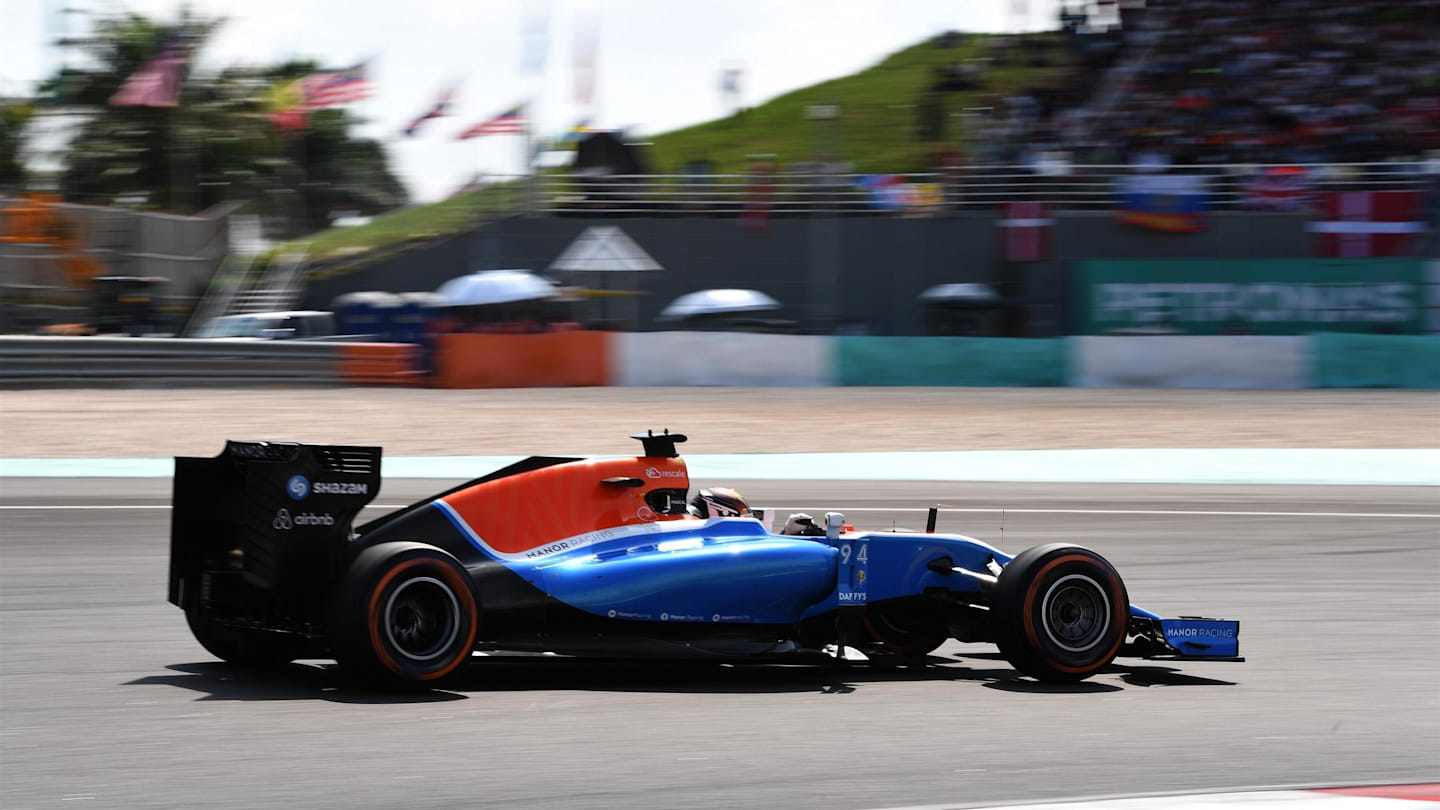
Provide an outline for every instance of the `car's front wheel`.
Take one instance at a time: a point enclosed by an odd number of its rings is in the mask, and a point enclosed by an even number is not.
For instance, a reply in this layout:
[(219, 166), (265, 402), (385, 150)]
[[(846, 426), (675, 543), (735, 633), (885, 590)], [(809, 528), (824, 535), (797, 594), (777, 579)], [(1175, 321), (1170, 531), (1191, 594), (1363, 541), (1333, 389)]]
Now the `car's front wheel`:
[(1046, 683), (1079, 681), (1099, 671), (1114, 659), (1126, 637), (1129, 618), (1128, 595), (1119, 574), (1101, 555), (1083, 547), (1064, 544), (1050, 544), (1025, 550), (1004, 567), (991, 594), (991, 617), (995, 639), (1002, 653), (1016, 669)]

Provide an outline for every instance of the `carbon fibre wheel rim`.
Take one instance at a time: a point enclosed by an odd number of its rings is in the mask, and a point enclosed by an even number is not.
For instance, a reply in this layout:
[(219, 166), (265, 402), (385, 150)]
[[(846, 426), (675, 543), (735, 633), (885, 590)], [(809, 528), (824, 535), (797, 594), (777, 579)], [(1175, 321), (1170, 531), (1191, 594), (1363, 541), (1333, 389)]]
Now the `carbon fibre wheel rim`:
[(1110, 602), (1104, 589), (1095, 579), (1082, 574), (1071, 574), (1055, 580), (1046, 591), (1040, 613), (1044, 631), (1053, 644), (1066, 652), (1079, 654), (1090, 651), (1104, 643), (1111, 625), (1111, 613)]
[(408, 660), (418, 663), (426, 663), (441, 657), (452, 646), (460, 631), (460, 602), (451, 588), (443, 582), (432, 577), (418, 577), (404, 581), (392, 591), (386, 603), (383, 619), (387, 639), (392, 649)]

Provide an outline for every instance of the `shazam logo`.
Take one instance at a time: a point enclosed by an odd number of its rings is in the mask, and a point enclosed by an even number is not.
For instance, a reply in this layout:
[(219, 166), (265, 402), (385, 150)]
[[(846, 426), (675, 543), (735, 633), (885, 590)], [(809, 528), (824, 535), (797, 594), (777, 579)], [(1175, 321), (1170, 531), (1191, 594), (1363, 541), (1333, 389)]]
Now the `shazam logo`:
[(305, 476), (297, 474), (290, 477), (287, 482), (286, 487), (287, 494), (294, 500), (299, 501), (305, 499), (308, 495), (310, 491), (310, 482)]

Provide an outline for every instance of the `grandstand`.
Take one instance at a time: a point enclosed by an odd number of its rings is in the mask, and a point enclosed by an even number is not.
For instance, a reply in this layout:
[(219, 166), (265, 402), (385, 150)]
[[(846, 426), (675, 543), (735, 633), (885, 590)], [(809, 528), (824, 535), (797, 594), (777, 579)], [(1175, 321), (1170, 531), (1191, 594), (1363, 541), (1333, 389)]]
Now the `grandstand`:
[(1071, 162), (1083, 164), (1128, 164), (1143, 168), (1194, 165), (1416, 161), (1436, 154), (1440, 143), (1440, 0), (1275, 0), (1256, 4), (1229, 0), (1154, 0), (1146, 7), (1121, 7), (1119, 30), (1085, 34), (1083, 23), (1068, 29), (1074, 48), (1095, 49), (1086, 39), (1098, 36), (1116, 48), (1107, 62), (1085, 61), (1057, 86), (1038, 87), (1008, 98), (988, 133), (997, 162), (1028, 163), (1040, 154), (1067, 153)]

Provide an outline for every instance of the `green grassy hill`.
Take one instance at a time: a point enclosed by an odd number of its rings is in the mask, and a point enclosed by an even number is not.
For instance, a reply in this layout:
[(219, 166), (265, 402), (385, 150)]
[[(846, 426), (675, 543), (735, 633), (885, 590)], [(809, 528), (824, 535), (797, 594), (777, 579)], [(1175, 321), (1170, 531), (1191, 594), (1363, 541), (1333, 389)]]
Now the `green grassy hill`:
[[(1043, 85), (1069, 65), (1069, 57), (1057, 32), (1008, 37), (1013, 46), (998, 49), (995, 35), (962, 35), (957, 43), (945, 48), (932, 39), (902, 50), (859, 73), (793, 91), (733, 116), (654, 136), (647, 154), (653, 173), (676, 174), (686, 162), (705, 160), (716, 174), (743, 172), (749, 155), (769, 154), (783, 166), (817, 159), (840, 160), (862, 173), (909, 173), (929, 170), (933, 154), (949, 148), (967, 152), (967, 109), (990, 107), (1019, 89)], [(380, 216), (365, 226), (331, 229), (283, 246), (280, 251), (306, 246), (312, 258), (323, 259), (359, 254), (377, 248), (459, 231), (472, 222), (478, 212), (507, 210), (516, 199), (516, 189), (494, 186), (435, 203)], [(981, 70), (978, 89), (925, 94), (947, 64), (970, 64)], [(807, 109), (814, 105), (838, 105), (839, 115), (832, 123), (807, 120)], [(937, 131), (924, 132), (922, 107), (938, 103), (929, 120), (943, 122)]]
[[(672, 173), (688, 160), (708, 159), (719, 174), (743, 170), (747, 154), (773, 154), (782, 165), (828, 157), (852, 164), (858, 173), (928, 171), (932, 153), (947, 147), (964, 150), (967, 138), (965, 109), (993, 106), (1001, 98), (1023, 88), (1042, 84), (1063, 67), (1065, 58), (1058, 34), (1035, 34), (1022, 38), (1046, 50), (1051, 66), (1037, 67), (1021, 65), (1018, 49), (999, 51), (986, 47), (995, 37), (968, 34), (959, 46), (943, 48), (928, 41), (906, 48), (861, 72), (787, 93), (738, 115), (655, 136), (652, 154), (658, 172)], [(952, 63), (969, 62), (983, 69), (983, 83), (974, 91), (938, 93), (944, 127), (937, 138), (922, 138), (918, 109), (937, 71)], [(807, 119), (806, 110), (813, 105), (838, 105), (840, 115), (832, 125)], [(817, 150), (838, 145), (839, 156), (817, 155)], [(828, 125), (838, 128), (838, 137), (820, 131)]]

